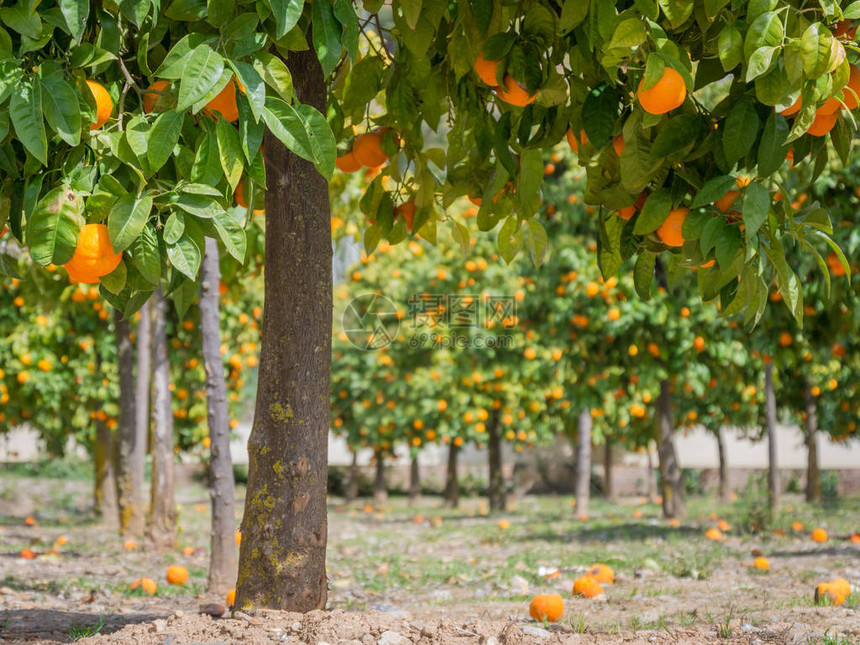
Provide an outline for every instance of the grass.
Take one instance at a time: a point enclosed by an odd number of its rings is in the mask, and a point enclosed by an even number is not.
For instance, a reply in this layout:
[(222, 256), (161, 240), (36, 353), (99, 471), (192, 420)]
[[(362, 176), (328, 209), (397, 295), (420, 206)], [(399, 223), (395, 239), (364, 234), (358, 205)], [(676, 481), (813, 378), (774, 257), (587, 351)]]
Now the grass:
[(831, 634), (828, 629), (822, 637), (817, 637), (811, 638), (807, 641), (809, 645), (855, 645), (857, 641), (852, 641), (846, 636), (837, 633)]
[(81, 626), (74, 624), (69, 627), (68, 634), (69, 639), (73, 642), (77, 641), (81, 639), (94, 636), (100, 632), (105, 625), (104, 616), (100, 613), (98, 622), (94, 625), (88, 626)]

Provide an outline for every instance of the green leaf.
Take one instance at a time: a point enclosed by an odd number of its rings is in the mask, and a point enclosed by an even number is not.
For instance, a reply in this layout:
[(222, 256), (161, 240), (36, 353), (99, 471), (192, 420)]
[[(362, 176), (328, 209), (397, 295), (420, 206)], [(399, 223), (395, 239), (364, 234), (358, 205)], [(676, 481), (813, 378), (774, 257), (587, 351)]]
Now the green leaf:
[(762, 184), (755, 182), (748, 184), (744, 192), (743, 203), (743, 218), (746, 230), (746, 235), (748, 239), (754, 237), (767, 218), (771, 202), (770, 191)]
[(114, 271), (104, 276), (99, 279), (100, 285), (112, 293), (116, 295), (120, 293), (125, 288), (127, 279), (127, 267), (124, 261), (120, 261), (120, 262)]
[(766, 122), (758, 149), (758, 175), (762, 177), (768, 177), (781, 168), (785, 163), (789, 148), (787, 141), (789, 130), (788, 124), (785, 118), (773, 111)]
[(193, 22), (201, 20), (206, 17), (207, 7), (205, 0), (174, 0), (164, 12), (164, 15), (172, 20)]
[(572, 30), (580, 24), (588, 14), (590, 3), (582, 0), (565, 0), (562, 8), (560, 20), (560, 30), (563, 35)]
[(643, 250), (637, 258), (634, 268), (634, 287), (639, 297), (644, 301), (649, 300), (651, 295), (651, 286), (653, 281), (655, 265), (657, 255), (648, 251)]
[(167, 255), (174, 268), (191, 280), (196, 280), (198, 271), (200, 267), (202, 256), (201, 250), (192, 238), (187, 235), (183, 235), (176, 243), (167, 245)]
[[(269, 53), (261, 52), (256, 54), (253, 60), (253, 66), (263, 81), (278, 93), (287, 103), (291, 103), (293, 99), (293, 87), (291, 74), (281, 59)], [(351, 75), (355, 74), (359, 66), (368, 60), (380, 62), (375, 56), (363, 59), (357, 64)]]
[(621, 21), (617, 26), (613, 35), (610, 41), (607, 45), (608, 48), (634, 48), (644, 43), (647, 38), (647, 34), (642, 19), (632, 17)]
[(701, 131), (701, 118), (696, 114), (683, 114), (669, 119), (663, 126), (652, 144), (651, 155), (656, 158), (669, 157), (694, 144), (698, 138)]
[(803, 33), (800, 44), (801, 48), (800, 55), (804, 73), (810, 78), (815, 79), (826, 73), (829, 69), (833, 42), (832, 34), (825, 26), (817, 22), (813, 22)]
[(748, 61), (746, 75), (746, 82), (751, 82), (769, 71), (773, 63), (775, 55), (782, 49), (780, 47), (764, 46), (754, 51)]
[(710, 220), (703, 227), (700, 239), (700, 246), (703, 256), (707, 256), (716, 245), (719, 239), (726, 227), (726, 218), (720, 215), (718, 216), (712, 216)]
[(475, 18), (476, 23), (482, 36), (486, 34), (491, 22), (494, 9), (494, 4), (493, 0), (473, 0), (469, 5)]
[(340, 59), (342, 51), (341, 35), (342, 31), (341, 27), (334, 15), (331, 0), (315, 0), (312, 4), (312, 14), (313, 44), (325, 76), (329, 76), (337, 65)]
[(723, 150), (727, 164), (732, 166), (749, 152), (756, 140), (760, 123), (755, 107), (750, 99), (740, 99), (731, 109), (726, 117), (725, 126), (722, 132), (722, 140)]
[(12, 95), (9, 108), (12, 123), (17, 137), (30, 154), (44, 165), (47, 166), (47, 140), (42, 113), (42, 107), (41, 86), (28, 80), (21, 83)]
[(546, 231), (542, 224), (535, 218), (530, 218), (527, 222), (529, 251), (532, 261), (535, 266), (540, 266), (543, 262), (546, 252), (548, 244), (548, 236)]
[(523, 234), (520, 221), (515, 215), (506, 218), (500, 229), (497, 240), (497, 246), (500, 256), (504, 259), (506, 263), (510, 263), (515, 257), (523, 245)]
[(637, 235), (644, 235), (653, 232), (663, 224), (668, 216), (672, 206), (672, 201), (671, 192), (664, 188), (659, 188), (650, 194), (646, 200), (636, 220), (633, 233)]
[(235, 4), (234, 0), (207, 0), (207, 21), (214, 26), (219, 27), (223, 27), (233, 15)]
[(304, 4), (304, 0), (265, 0), (265, 4), (271, 9), (276, 25), (276, 30), (275, 39), (278, 40), (284, 37), (297, 23), (302, 14)]
[(742, 62), (743, 56), (743, 38), (739, 30), (733, 24), (728, 24), (721, 30), (718, 40), (718, 51), (721, 64), (726, 72), (730, 71), (736, 67)]
[(193, 182), (210, 185), (216, 185), (220, 179), (223, 173), (220, 163), (220, 158), (216, 136), (214, 132), (207, 132), (198, 145), (192, 167), (190, 179)]
[(684, 24), (692, 14), (694, 7), (694, 0), (658, 0), (658, 4), (670, 22), (673, 28), (677, 28)]
[(13, 6), (0, 9), (0, 20), (10, 28), (23, 36), (35, 40), (39, 40), (42, 36), (43, 27), (39, 12), (29, 10), (31, 3), (24, 0), (21, 0)]
[(74, 40), (79, 42), (84, 31), (89, 14), (90, 4), (90, 0), (59, 0), (58, 4), (69, 32)]
[(60, 74), (51, 74), (41, 80), (42, 88), (42, 105), (45, 117), (48, 123), (61, 139), (72, 146), (77, 146), (81, 137), (81, 113), (76, 91)]
[(166, 244), (175, 244), (184, 233), (185, 229), (185, 217), (184, 213), (175, 210), (168, 218), (164, 225), (163, 238)]
[(245, 62), (237, 62), (230, 60), (228, 63), (235, 73), (238, 80), (245, 89), (245, 93), (255, 121), (259, 122), (265, 102), (266, 89), (264, 81), (253, 66), (249, 63)]
[(149, 12), (151, 6), (152, 0), (118, 0), (117, 3), (123, 16), (131, 22), (135, 27), (140, 27), (143, 23)]
[(153, 201), (151, 195), (140, 196), (129, 194), (119, 198), (109, 213), (107, 222), (108, 230), (112, 246), (117, 253), (128, 248), (139, 235), (147, 222), (152, 209)]
[(716, 245), (716, 258), (719, 266), (730, 266), (733, 259), (740, 250), (741, 244), (741, 233), (738, 226), (726, 226), (717, 240)]
[(196, 47), (189, 58), (182, 73), (176, 110), (181, 111), (186, 110), (206, 96), (209, 92), (221, 79), (224, 68), (224, 59), (210, 47), (204, 44)]
[(128, 249), (131, 258), (131, 262), (143, 278), (155, 286), (159, 283), (161, 275), (161, 259), (157, 236), (155, 228), (151, 223), (147, 222), (140, 234), (132, 243)]
[(178, 142), (185, 116), (184, 112), (171, 110), (161, 113), (154, 123), (149, 133), (146, 153), (150, 168), (153, 173), (157, 172), (171, 156)]
[(219, 148), (220, 162), (231, 189), (235, 190), (244, 170), (243, 155), (239, 134), (233, 125), (221, 118), (216, 125), (216, 134)]
[(601, 225), (598, 238), (598, 263), (602, 274), (605, 280), (618, 272), (624, 260), (621, 250), (621, 239), (627, 222), (614, 214), (607, 217), (601, 217)]
[(187, 63), (192, 54), (200, 45), (207, 44), (211, 45), (217, 43), (218, 37), (200, 33), (190, 33), (179, 40), (171, 49), (159, 67), (154, 73), (154, 77), (170, 80), (179, 80), (185, 75)]
[(221, 212), (223, 213), (215, 217), (212, 221), (228, 253), (239, 262), (243, 264), (245, 258), (247, 243), (245, 231), (237, 221), (226, 212)]
[(273, 135), (283, 142), (285, 146), (295, 154), (315, 164), (322, 175), (329, 178), (333, 172), (336, 153), (336, 143), (324, 116), (310, 106), (300, 104), (296, 109), (277, 98), (268, 97), (263, 114), (263, 119)]
[(177, 207), (194, 216), (206, 219), (214, 217), (225, 211), (224, 208), (215, 198), (204, 195), (183, 193), (177, 196), (173, 203)]
[(49, 191), (37, 204), (27, 222), (27, 239), (30, 255), (35, 263), (45, 267), (49, 264), (62, 265), (67, 263), (74, 254), (80, 230), (84, 223), (82, 215), (83, 201), (81, 197), (66, 187), (60, 186)]
[(726, 192), (735, 188), (735, 178), (731, 176), (725, 175), (710, 179), (696, 194), (692, 203), (691, 208), (697, 208), (714, 202), (724, 196)]
[(351, 60), (355, 60), (359, 54), (359, 23), (353, 3), (349, 0), (334, 0), (333, 10), (336, 19), (341, 24), (343, 29), (342, 42), (343, 46), (346, 50)]
[(748, 61), (757, 49), (766, 46), (776, 47), (783, 44), (784, 28), (778, 13), (773, 11), (768, 11), (757, 17), (752, 23), (747, 30), (744, 42), (744, 56)]
[(589, 93), (584, 102), (582, 110), (582, 117), (584, 128), (589, 139), (596, 146), (601, 146), (611, 138), (620, 106), (620, 98), (612, 86), (602, 85)]

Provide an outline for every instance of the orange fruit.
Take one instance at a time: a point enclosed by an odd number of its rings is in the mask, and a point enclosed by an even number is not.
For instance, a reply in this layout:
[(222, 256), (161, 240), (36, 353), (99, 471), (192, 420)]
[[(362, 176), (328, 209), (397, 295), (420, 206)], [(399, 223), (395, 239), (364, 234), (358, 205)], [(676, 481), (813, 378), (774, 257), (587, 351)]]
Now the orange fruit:
[(714, 527), (715, 528), (708, 529), (705, 533), (705, 538), (714, 541), (719, 541), (723, 539), (723, 534), (718, 528)]
[(226, 596), (226, 604), (228, 608), (232, 608), (235, 603), (236, 588), (229, 590)]
[(514, 106), (523, 107), (532, 103), (535, 101), (537, 94), (529, 95), (525, 88), (510, 75), (506, 75), (504, 79), (504, 87), (497, 88), (497, 92), (500, 99), (509, 104)]
[(236, 99), (236, 84), (235, 79), (231, 79), (217, 95), (205, 105), (205, 110), (217, 119), (218, 115), (228, 121), (233, 122), (238, 121), (239, 115)]
[(489, 61), (484, 58), (483, 53), (480, 53), (475, 63), (474, 68), (478, 75), (484, 83), (492, 87), (497, 87), (499, 84), (496, 75), (498, 65), (500, 61)]
[(605, 564), (595, 563), (589, 569), (586, 575), (592, 578), (602, 584), (614, 584), (615, 575), (612, 568)]
[[(235, 190), (234, 195), (237, 205), (243, 208), (248, 209), (248, 204), (246, 198), (244, 187), (244, 178), (241, 178), (238, 183)], [(254, 208), (253, 213), (257, 215), (265, 213), (265, 209), (258, 209)]]
[(556, 622), (562, 617), (564, 610), (564, 603), (562, 597), (558, 594), (542, 594), (534, 597), (530, 604), (529, 611), (530, 615), (534, 620), (542, 622)]
[(687, 208), (681, 207), (671, 211), (665, 221), (657, 230), (657, 236), (663, 243), (669, 246), (678, 247), (682, 246), (684, 242), (682, 231), (683, 224), (689, 212)]
[(858, 532), (853, 534), (850, 538), (850, 542), (856, 544), (860, 544), (860, 532)]
[(186, 568), (180, 565), (170, 565), (166, 572), (166, 579), (169, 584), (176, 585), (183, 585), (188, 579), (188, 572)]
[(618, 157), (622, 155), (625, 145), (625, 141), (622, 134), (620, 134), (614, 138), (612, 144), (613, 149)]
[[(701, 336), (697, 336), (694, 340), (694, 347), (696, 351), (700, 353), (704, 351), (705, 347), (705, 341)], [(721, 526), (721, 530), (725, 530)]]
[(183, 556), (184, 555), (189, 556), (194, 554), (195, 549), (191, 546), (187, 546), (182, 549)]
[(817, 113), (813, 122), (807, 131), (807, 133), (813, 136), (818, 137), (824, 136), (833, 129), (837, 121), (838, 112), (834, 112), (830, 114), (825, 114)]
[(336, 158), (336, 164), (337, 169), (344, 173), (349, 174), (353, 173), (361, 169), (362, 165), (356, 157), (353, 151), (350, 151), (345, 154)]
[(573, 595), (580, 596), (587, 598), (594, 598), (601, 595), (603, 593), (603, 589), (600, 583), (593, 578), (588, 576), (584, 576), (575, 580), (572, 592)]
[(758, 557), (754, 559), (753, 567), (760, 570), (769, 571), (770, 567), (769, 561), (764, 557)]
[(720, 198), (714, 202), (716, 208), (723, 213), (727, 213), (729, 209), (735, 202), (740, 195), (740, 192), (736, 190), (729, 190)]
[(683, 76), (671, 67), (666, 67), (660, 79), (653, 86), (644, 89), (644, 79), (640, 82), (637, 93), (637, 98), (644, 111), (655, 115), (664, 114), (679, 107), (684, 103), (687, 92), (686, 86)]
[(241, 530), (237, 529), (234, 533), (234, 536), (235, 542), (237, 546), (241, 545), (242, 535)]
[(790, 106), (779, 113), (784, 116), (790, 116), (799, 112), (802, 107), (802, 97), (798, 96), (794, 103)]
[(833, 31), (834, 38), (843, 38), (847, 40), (854, 41), (856, 36), (857, 27), (852, 27), (849, 21), (838, 21)]
[(510, 523), (507, 519), (503, 519), (498, 522), (498, 527), (502, 530), (506, 530), (510, 528)]
[(843, 101), (847, 109), (853, 110), (860, 106), (860, 81), (860, 67), (851, 64), (849, 79), (845, 89), (843, 89)]
[(618, 216), (626, 220), (631, 219), (636, 212), (642, 208), (648, 196), (647, 190), (642, 192), (634, 205), (622, 208), (617, 211)]
[(795, 520), (792, 524), (792, 530), (796, 532), (802, 531), (804, 529), (804, 525), (800, 522)]
[(779, 345), (783, 347), (787, 347), (791, 345), (793, 341), (792, 335), (788, 331), (783, 331), (779, 337)]
[(383, 133), (378, 131), (373, 131), (361, 135), (355, 139), (352, 151), (357, 161), (363, 166), (370, 168), (379, 168), (388, 161), (388, 155), (382, 150), (381, 145), (383, 137)]
[(75, 251), (70, 261), (64, 265), (71, 279), (82, 283), (93, 284), (98, 282), (99, 278), (114, 271), (122, 259), (122, 252), (115, 253), (110, 241), (107, 226), (103, 224), (87, 224), (81, 230)]
[(819, 543), (823, 543), (828, 541), (828, 535), (825, 529), (819, 527), (813, 530), (811, 534), (811, 538), (814, 542)]
[(410, 199), (399, 206), (395, 208), (395, 216), (400, 215), (406, 223), (408, 230), (412, 233), (413, 222), (416, 208), (414, 200)]
[(20, 553), (21, 558), (30, 560), (35, 559), (37, 553), (28, 548), (24, 548)]
[(566, 135), (567, 141), (570, 147), (574, 152), (579, 153), (579, 146), (587, 141), (587, 137), (584, 129), (580, 130), (579, 139), (574, 135), (573, 130), (569, 128)]
[(144, 577), (136, 580), (132, 583), (131, 588), (133, 591), (141, 587), (142, 591), (150, 595), (154, 595), (157, 591), (157, 583), (153, 580), (149, 578)]
[(163, 95), (158, 93), (163, 91), (171, 85), (170, 81), (164, 80), (157, 80), (148, 88), (144, 92), (142, 99), (142, 107), (145, 113), (150, 113), (157, 107)]
[(844, 605), (847, 594), (842, 593), (842, 589), (831, 582), (829, 583), (821, 583), (816, 586), (814, 597), (815, 604), (825, 604), (835, 606)]
[(90, 130), (94, 130), (102, 127), (110, 118), (113, 107), (113, 102), (108, 92), (104, 86), (95, 81), (87, 80), (86, 83), (90, 90), (96, 102), (96, 120), (90, 126)]
[(123, 545), (125, 550), (133, 550), (136, 548), (136, 544), (134, 540), (129, 540), (125, 541)]

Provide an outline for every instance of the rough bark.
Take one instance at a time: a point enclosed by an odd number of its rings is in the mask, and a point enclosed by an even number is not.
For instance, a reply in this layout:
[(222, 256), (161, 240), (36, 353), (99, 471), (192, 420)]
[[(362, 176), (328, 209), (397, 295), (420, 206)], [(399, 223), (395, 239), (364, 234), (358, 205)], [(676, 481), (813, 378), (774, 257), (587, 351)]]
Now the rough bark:
[(210, 541), (211, 546), (208, 579), (208, 592), (222, 594), (234, 587), (238, 570), (238, 560), (234, 534), (236, 526), (234, 494), (235, 486), (230, 449), (229, 415), (224, 367), (220, 351), (221, 342), (220, 327), (219, 294), (220, 274), (218, 244), (213, 238), (206, 238), (204, 255), (201, 271), (201, 292), (199, 302), (203, 360), (206, 376), (207, 416), (210, 442), (209, 483), (212, 514)]
[(173, 548), (175, 541), (176, 508), (174, 501), (174, 460), (173, 419), (171, 398), (167, 335), (166, 330), (166, 304), (159, 288), (155, 293), (152, 300), (153, 332), (152, 352), (153, 390), (152, 420), (153, 424), (152, 451), (152, 474), (150, 508), (150, 522), (148, 530), (148, 538), (157, 548)]
[(606, 438), (604, 446), (604, 493), (608, 499), (612, 499), (614, 496), (614, 488), (612, 480), (613, 462), (612, 446), (608, 438)]
[(352, 501), (357, 498), (359, 490), (359, 474), (357, 462), (357, 451), (352, 451), (352, 460), (349, 469), (345, 489), (345, 499), (348, 501)]
[(804, 391), (804, 399), (806, 415), (805, 432), (804, 438), (807, 449), (807, 477), (805, 494), (807, 502), (816, 502), (821, 501), (822, 495), (820, 470), (816, 437), (817, 438), (818, 426), (817, 402), (808, 385)]
[(656, 483), (652, 449), (649, 441), (646, 447), (647, 459), (646, 487), (648, 500), (653, 503), (656, 499), (657, 493)]
[(502, 451), (500, 421), (499, 410), (493, 409), (488, 424), (488, 458), (489, 474), (488, 497), (490, 511), (504, 511), (506, 507), (506, 497), (502, 464)]
[(719, 466), (719, 496), (722, 501), (727, 501), (729, 498), (729, 491), (727, 467), (726, 449), (722, 429), (718, 427), (714, 433), (718, 444)]
[(117, 346), (117, 356), (119, 391), (118, 407), (119, 407), (117, 431), (114, 443), (115, 455), (117, 496), (120, 532), (124, 535), (141, 535), (144, 529), (143, 466), (146, 447), (145, 436), (142, 442), (137, 429), (135, 390), (134, 359), (129, 321), (117, 310), (115, 316), (115, 331)]
[(660, 393), (658, 401), (658, 418), (657, 422), (658, 438), (658, 450), (660, 474), (660, 490), (662, 497), (662, 505), (664, 518), (680, 518), (684, 516), (685, 510), (682, 487), (681, 471), (677, 460), (674, 439), (674, 430), (672, 418), (670, 386), (666, 379), (660, 382)]
[[(306, 612), (325, 607), (327, 596), (325, 561), (327, 537), (326, 493), (330, 396), (332, 304), (332, 244), (327, 180), (310, 163), (290, 153), (268, 132), (265, 141), (268, 182), (266, 198), (266, 244), (265, 299), (256, 412), (248, 447), (250, 462), (240, 558), (236, 605)], [(326, 113), (326, 84), (319, 62), (313, 49), (290, 53), (287, 62), (298, 101)]]
[(575, 488), (576, 512), (579, 517), (587, 517), (589, 512), (591, 467), (591, 449), (593, 421), (588, 408), (583, 408), (579, 413), (577, 419), (577, 436), (575, 469), (576, 473)]
[(421, 487), (419, 463), (417, 454), (412, 456), (410, 464), (410, 476), (409, 499), (409, 505), (415, 505), (421, 502)]
[(388, 500), (384, 457), (381, 453), (377, 453), (375, 459), (375, 475), (373, 489), (373, 505), (378, 508), (384, 506)]
[(444, 493), (444, 506), (447, 508), (455, 508), (459, 507), (460, 490), (458, 474), (458, 458), (459, 448), (453, 440), (449, 445), (446, 475), (446, 481)]
[(94, 509), (97, 516), (103, 523), (111, 527), (118, 526), (118, 513), (114, 464), (112, 456), (113, 448), (112, 444), (113, 440), (111, 431), (105, 422), (97, 419), (96, 423), (96, 437), (94, 449)]
[(142, 534), (144, 530), (145, 516), (145, 456), (149, 449), (151, 424), (150, 409), (150, 402), (152, 394), (152, 326), (151, 301), (141, 307), (138, 323), (136, 338), (135, 411), (136, 450), (129, 465), (135, 479), (140, 482), (140, 489), (139, 496), (141, 507), (140, 527), (137, 533)]
[(775, 513), (779, 510), (780, 487), (777, 457), (776, 428), (776, 403), (773, 376), (773, 362), (768, 362), (765, 366), (765, 392), (766, 402), (765, 417), (766, 433), (768, 440), (768, 493), (770, 508)]

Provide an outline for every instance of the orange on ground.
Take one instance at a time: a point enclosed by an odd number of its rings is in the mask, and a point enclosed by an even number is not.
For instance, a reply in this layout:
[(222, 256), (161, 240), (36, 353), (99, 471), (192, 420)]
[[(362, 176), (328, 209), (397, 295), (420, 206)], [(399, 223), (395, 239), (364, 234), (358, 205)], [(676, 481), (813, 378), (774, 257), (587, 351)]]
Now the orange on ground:
[(498, 65), (500, 61), (489, 61), (484, 58), (483, 53), (480, 53), (475, 63), (474, 69), (484, 83), (492, 87), (497, 87), (499, 84), (496, 75)]
[(125, 550), (133, 550), (136, 548), (136, 544), (134, 540), (129, 539), (124, 542), (123, 546)]
[(529, 95), (525, 88), (520, 84), (510, 75), (506, 75), (504, 79), (504, 87), (497, 88), (498, 96), (505, 102), (514, 106), (523, 107), (532, 103), (535, 101), (537, 94)]
[(107, 226), (103, 224), (87, 224), (81, 230), (75, 251), (70, 261), (64, 265), (71, 279), (84, 283), (91, 284), (99, 282), (99, 278), (112, 272), (119, 264), (122, 258), (122, 253), (115, 253), (110, 241)]
[(349, 174), (356, 172), (362, 168), (362, 164), (357, 159), (353, 151), (349, 151), (343, 155), (336, 158), (336, 164), (337, 169), (344, 173)]
[(613, 584), (615, 579), (615, 575), (612, 568), (605, 564), (599, 563), (594, 563), (588, 570), (586, 575), (592, 578), (602, 584)]
[(131, 588), (133, 591), (141, 587), (142, 591), (150, 595), (154, 595), (157, 591), (157, 583), (153, 580), (149, 578), (144, 577), (136, 580), (132, 583)]
[(507, 519), (503, 519), (498, 522), (498, 527), (503, 530), (506, 530), (510, 528), (510, 523)]
[(682, 231), (683, 224), (689, 212), (687, 208), (681, 207), (671, 211), (665, 221), (657, 230), (657, 236), (661, 241), (669, 246), (678, 247), (682, 246), (684, 242)]
[(188, 579), (188, 572), (186, 568), (180, 565), (170, 565), (166, 572), (166, 579), (169, 584), (176, 585), (183, 585)]
[(534, 597), (530, 604), (529, 611), (530, 615), (534, 620), (542, 622), (556, 622), (562, 617), (564, 610), (564, 603), (562, 597), (558, 594), (542, 594)]
[(769, 571), (770, 567), (769, 561), (764, 557), (758, 557), (754, 559), (753, 567), (760, 570)]
[(357, 137), (354, 142), (352, 152), (357, 160), (365, 167), (374, 169), (380, 167), (388, 161), (388, 155), (382, 150), (381, 145), (383, 137), (383, 133), (378, 131), (368, 132)]
[(236, 588), (229, 590), (226, 596), (226, 603), (228, 608), (232, 608), (235, 603)]
[(572, 591), (573, 595), (581, 596), (587, 598), (595, 598), (603, 593), (603, 589), (600, 583), (593, 578), (588, 576), (584, 576), (577, 579), (574, 583)]
[(217, 117), (218, 113), (223, 118), (231, 122), (237, 122), (239, 115), (236, 99), (236, 81), (232, 78), (217, 95), (205, 105), (205, 109), (211, 114)]
[(819, 543), (823, 543), (828, 541), (828, 534), (825, 529), (819, 527), (813, 530), (811, 534), (811, 539), (815, 542)]
[(154, 110), (162, 96), (159, 92), (164, 92), (165, 88), (170, 87), (170, 81), (164, 80), (157, 80), (148, 88), (144, 92), (142, 99), (142, 106), (145, 113), (149, 113)]
[(643, 109), (647, 112), (655, 115), (664, 114), (681, 106), (685, 100), (687, 91), (684, 79), (677, 71), (670, 67), (666, 67), (660, 79), (652, 86), (646, 89), (644, 87), (644, 78), (639, 84), (637, 98)]
[(37, 553), (28, 548), (24, 548), (20, 553), (21, 558), (30, 560), (35, 559)]
[(723, 539), (723, 534), (718, 528), (714, 527), (715, 528), (708, 529), (705, 533), (705, 538), (714, 541), (719, 541)]
[(94, 130), (102, 127), (109, 119), (111, 115), (113, 107), (113, 102), (108, 92), (104, 86), (95, 81), (87, 80), (86, 83), (90, 90), (96, 102), (96, 120), (90, 126), (90, 130)]

